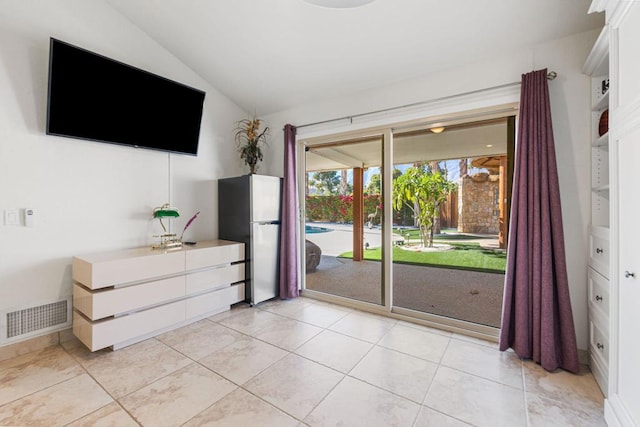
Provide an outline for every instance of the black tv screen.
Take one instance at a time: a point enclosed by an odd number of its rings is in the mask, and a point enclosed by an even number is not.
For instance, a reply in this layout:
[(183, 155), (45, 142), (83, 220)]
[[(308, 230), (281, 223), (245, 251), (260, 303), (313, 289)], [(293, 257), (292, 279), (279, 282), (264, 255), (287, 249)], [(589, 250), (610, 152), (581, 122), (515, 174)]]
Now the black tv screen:
[(46, 130), (47, 134), (195, 155), (197, 153), (205, 93), (201, 91), (52, 38), (50, 44), (49, 81)]

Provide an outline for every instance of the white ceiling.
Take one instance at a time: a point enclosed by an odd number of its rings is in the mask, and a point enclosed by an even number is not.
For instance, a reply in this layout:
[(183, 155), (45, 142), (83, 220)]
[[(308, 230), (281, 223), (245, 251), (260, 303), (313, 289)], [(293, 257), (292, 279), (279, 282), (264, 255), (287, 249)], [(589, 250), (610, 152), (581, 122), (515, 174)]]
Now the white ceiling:
[(202, 77), (248, 112), (264, 115), (308, 103), (321, 101), (471, 63), (573, 34), (601, 27), (603, 22), (602, 14), (586, 15), (591, 0), (378, 0), (358, 8), (330, 9), (312, 5), (302, 0), (106, 0), (115, 8)]

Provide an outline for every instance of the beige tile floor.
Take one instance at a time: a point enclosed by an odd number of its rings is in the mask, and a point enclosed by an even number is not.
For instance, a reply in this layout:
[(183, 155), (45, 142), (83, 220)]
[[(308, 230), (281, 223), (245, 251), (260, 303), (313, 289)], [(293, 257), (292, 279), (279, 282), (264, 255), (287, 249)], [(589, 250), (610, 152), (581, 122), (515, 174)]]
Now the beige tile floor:
[(76, 340), (0, 361), (0, 426), (201, 426), (455, 426), (603, 426), (603, 397), (588, 369), (576, 376), (562, 371), (548, 373), (532, 362), (522, 361), (511, 352), (499, 352), (495, 344), (348, 309), (305, 298), (287, 301), (271, 301), (254, 308), (240, 307), (114, 352), (108, 350), (91, 353)]

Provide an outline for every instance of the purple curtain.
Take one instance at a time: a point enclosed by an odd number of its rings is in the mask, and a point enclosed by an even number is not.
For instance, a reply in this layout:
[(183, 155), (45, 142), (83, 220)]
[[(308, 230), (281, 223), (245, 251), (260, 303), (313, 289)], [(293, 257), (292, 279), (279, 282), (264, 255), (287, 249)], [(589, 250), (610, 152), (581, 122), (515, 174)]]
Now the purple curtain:
[(547, 80), (547, 69), (522, 75), (519, 123), (515, 162), (509, 241), (500, 341), (500, 351), (511, 347), (519, 357), (533, 360), (549, 371), (561, 368), (577, 374), (579, 365), (575, 333), (567, 277), (561, 208)]
[(297, 195), (296, 182), (296, 127), (287, 123), (284, 129), (284, 175), (282, 195), (282, 218), (280, 240), (281, 245), (280, 262), (280, 299), (299, 297), (298, 282), (299, 273), (297, 225), (297, 206), (296, 199)]

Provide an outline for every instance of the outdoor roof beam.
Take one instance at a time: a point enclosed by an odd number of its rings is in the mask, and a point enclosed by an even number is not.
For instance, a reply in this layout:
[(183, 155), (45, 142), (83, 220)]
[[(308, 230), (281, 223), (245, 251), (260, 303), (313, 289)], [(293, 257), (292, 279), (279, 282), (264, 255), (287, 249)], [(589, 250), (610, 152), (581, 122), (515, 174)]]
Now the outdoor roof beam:
[(345, 166), (347, 168), (360, 168), (364, 167), (364, 162), (348, 155), (336, 149), (332, 148), (316, 148), (318, 149), (311, 148), (310, 151), (316, 155), (320, 156)]

